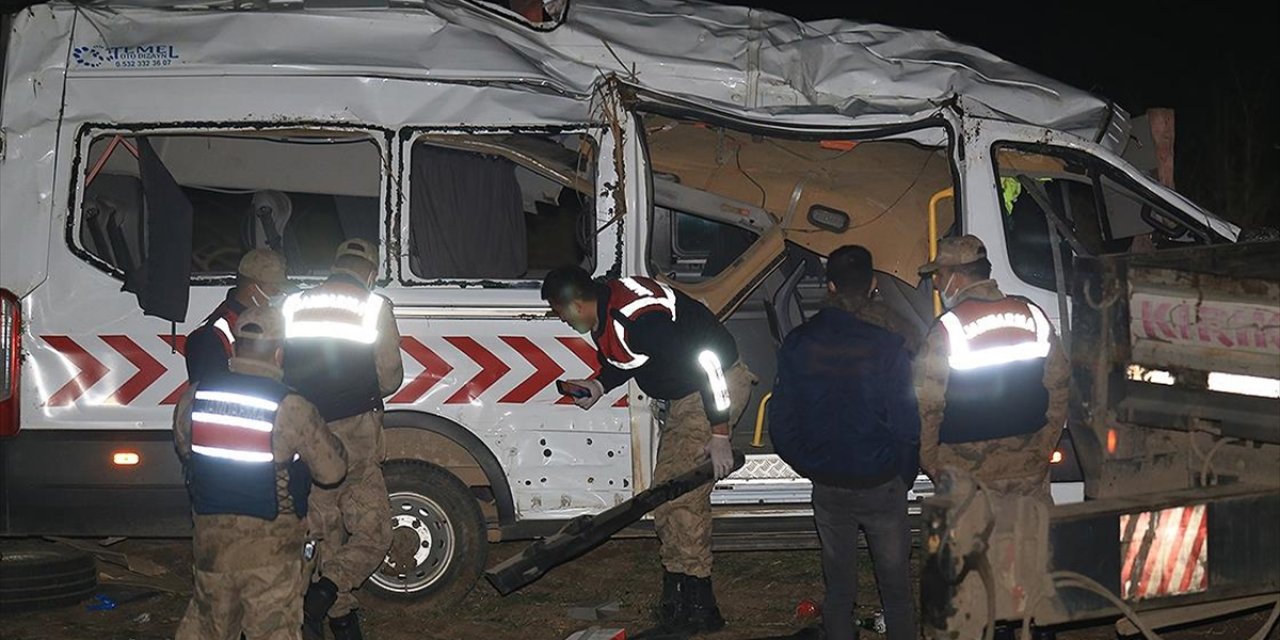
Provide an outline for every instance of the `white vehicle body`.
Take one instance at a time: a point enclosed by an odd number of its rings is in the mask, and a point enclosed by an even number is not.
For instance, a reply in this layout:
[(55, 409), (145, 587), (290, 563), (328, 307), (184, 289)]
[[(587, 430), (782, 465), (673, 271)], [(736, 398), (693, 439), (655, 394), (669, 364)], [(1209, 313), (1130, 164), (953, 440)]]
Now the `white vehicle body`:
[[(186, 335), (224, 298), (231, 271), (192, 272), (188, 313), (177, 325), (143, 314), (134, 295), (121, 290), (123, 271), (85, 241), (86, 184), (101, 176), (133, 177), (129, 155), (102, 147), (148, 136), (176, 182), (206, 188), (218, 198), (271, 189), (376, 205), (381, 291), (393, 300), (404, 341), (405, 386), (388, 401), (388, 459), (424, 461), (451, 470), (482, 503), (491, 539), (540, 535), (573, 517), (605, 510), (648, 486), (658, 439), (651, 403), (635, 385), (618, 389), (588, 412), (560, 401), (553, 380), (590, 375), (592, 343), (547, 314), (534, 277), (420, 277), (413, 233), (414, 144), (469, 149), (493, 136), (565, 140), (591, 147), (571, 177), (533, 161), (515, 163), (538, 185), (586, 180), (579, 192), (590, 197), (595, 274), (653, 275), (655, 183), (643, 112), (689, 118), (758, 136), (805, 140), (874, 138), (932, 149), (952, 187), (957, 227), (985, 238), (996, 278), (1007, 292), (1028, 296), (1059, 320), (1058, 295), (1022, 281), (1006, 251), (994, 148), (1005, 143), (1067, 149), (1102, 166), (1169, 215), (1222, 241), (1238, 232), (1121, 160), (1128, 118), (1106, 102), (935, 34), (833, 20), (806, 24), (773, 13), (672, 1), (573, 2), (562, 25), (541, 31), (477, 2), (442, 2), (400, 9), (246, 11), (203, 7), (37, 5), (11, 16), (5, 60), (0, 174), (0, 284), (17, 302), (22, 320), (16, 390), (6, 401), (21, 411), (11, 438), (0, 440), (5, 488), (0, 533), (171, 534), (188, 526), (184, 487), (170, 443), (172, 402), (187, 376), (173, 337)], [(808, 486), (774, 456), (763, 453), (718, 487), (712, 498), (723, 515), (805, 515)], [(725, 315), (752, 312), (744, 303), (780, 263), (762, 258), (757, 272), (685, 288)], [(879, 267), (915, 288), (914, 264), (905, 259)], [(307, 153), (305, 167), (271, 149), (349, 143)], [(928, 241), (919, 216), (909, 255), (919, 257)], [(769, 196), (769, 222), (790, 212)], [(755, 406), (737, 429), (750, 435)], [(136, 454), (133, 464), (115, 464), (119, 452)]]

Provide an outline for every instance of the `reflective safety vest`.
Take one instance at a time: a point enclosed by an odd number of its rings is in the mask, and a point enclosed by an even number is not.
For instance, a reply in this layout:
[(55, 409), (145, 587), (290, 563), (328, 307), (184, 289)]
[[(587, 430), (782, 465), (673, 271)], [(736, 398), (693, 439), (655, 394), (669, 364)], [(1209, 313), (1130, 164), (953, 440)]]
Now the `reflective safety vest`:
[(672, 322), (676, 320), (676, 294), (670, 287), (650, 278), (640, 277), (627, 277), (608, 282), (609, 298), (606, 317), (600, 319), (604, 330), (597, 339), (598, 350), (608, 363), (620, 369), (628, 370), (643, 366), (649, 359), (648, 355), (634, 353), (626, 340), (626, 324), (647, 313), (661, 313), (669, 316)]
[[(187, 337), (189, 348), (186, 353), (187, 367), (187, 377), (193, 382), (197, 382), (211, 371), (226, 371), (228, 359), (235, 354), (236, 337), (231, 331), (240, 315), (231, 305), (230, 301), (225, 300)], [(204, 333), (211, 333), (218, 338), (218, 344), (221, 348), (221, 353), (201, 347), (195, 347), (191, 339)], [(222, 361), (214, 361), (220, 355)]]
[(352, 277), (341, 273), (332, 275), (325, 283), (310, 290), (288, 296), (282, 308), (285, 324), (285, 381), (315, 405), (327, 422), (363, 413), (381, 407), (382, 401), (377, 379), (375, 352), (380, 316), (385, 305), (383, 297), (370, 292)]
[(273, 521), (282, 511), (305, 517), (311, 478), (306, 464), (295, 457), (293, 462), (281, 465), (274, 462), (273, 435), (279, 403), (290, 392), (287, 386), (270, 378), (225, 372), (200, 383), (196, 390), (191, 408), (191, 454), (187, 467), (187, 480), (195, 513), (202, 515), (225, 514), (245, 515)]
[(1032, 433), (1044, 427), (1048, 405), (1048, 392), (1043, 383), (1045, 361), (1049, 353), (1052, 325), (1038, 306), (1018, 298), (1005, 298), (997, 301), (966, 300), (939, 318), (949, 344), (948, 360), (950, 371), (945, 397), (946, 404), (939, 438), (942, 443), (972, 442)]
[(235, 338), (232, 329), (238, 318), (238, 313), (224, 301), (207, 317), (202, 326), (206, 327), (206, 330), (212, 330), (219, 338), (229, 359), (234, 353)]

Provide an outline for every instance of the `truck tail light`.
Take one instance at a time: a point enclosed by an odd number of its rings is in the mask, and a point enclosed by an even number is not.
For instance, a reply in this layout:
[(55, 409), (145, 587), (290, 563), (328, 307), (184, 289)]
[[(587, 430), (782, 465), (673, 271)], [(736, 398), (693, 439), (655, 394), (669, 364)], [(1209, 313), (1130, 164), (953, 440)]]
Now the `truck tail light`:
[(126, 450), (112, 452), (112, 463), (116, 466), (137, 466), (140, 462), (140, 456), (136, 451)]
[(16, 296), (6, 289), (0, 289), (0, 437), (15, 435), (19, 428), (19, 399), (21, 316), (21, 306)]

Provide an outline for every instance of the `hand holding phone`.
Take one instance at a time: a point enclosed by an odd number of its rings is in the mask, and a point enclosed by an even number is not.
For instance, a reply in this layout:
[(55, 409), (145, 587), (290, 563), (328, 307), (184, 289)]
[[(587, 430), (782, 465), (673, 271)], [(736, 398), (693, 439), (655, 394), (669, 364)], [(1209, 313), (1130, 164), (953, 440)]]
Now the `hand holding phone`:
[(572, 398), (574, 404), (585, 410), (591, 408), (605, 394), (601, 383), (597, 380), (591, 379), (577, 379), (573, 380), (556, 380), (557, 389), (561, 394)]
[(573, 398), (586, 398), (591, 396), (591, 390), (585, 387), (569, 382), (562, 380), (557, 380), (556, 385), (557, 391), (562, 395), (569, 396)]

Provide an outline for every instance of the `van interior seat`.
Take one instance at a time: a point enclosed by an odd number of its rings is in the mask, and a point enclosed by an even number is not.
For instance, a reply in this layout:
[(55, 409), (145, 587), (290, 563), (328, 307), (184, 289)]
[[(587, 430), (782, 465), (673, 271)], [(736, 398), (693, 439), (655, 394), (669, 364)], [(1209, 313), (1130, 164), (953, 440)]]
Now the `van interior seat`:
[(87, 251), (117, 268), (128, 271), (137, 265), (141, 259), (143, 246), (141, 217), (143, 208), (143, 193), (141, 180), (134, 176), (100, 173), (86, 185), (82, 209), (83, 218), (80, 227), (80, 243)]
[(242, 246), (246, 252), (253, 249), (270, 249), (283, 255), (285, 251), (285, 238), (289, 222), (293, 214), (293, 203), (286, 193), (276, 190), (260, 190), (253, 194), (249, 208), (242, 222)]

